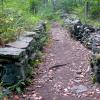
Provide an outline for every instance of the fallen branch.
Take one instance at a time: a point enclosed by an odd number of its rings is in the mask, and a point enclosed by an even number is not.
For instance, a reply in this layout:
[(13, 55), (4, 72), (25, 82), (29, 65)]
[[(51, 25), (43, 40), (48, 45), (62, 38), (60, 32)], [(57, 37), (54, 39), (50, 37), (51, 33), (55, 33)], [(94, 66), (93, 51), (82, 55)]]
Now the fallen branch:
[(55, 65), (49, 68), (49, 70), (53, 70), (52, 69), (61, 67), (66, 65), (68, 64), (58, 64), (60, 65)]

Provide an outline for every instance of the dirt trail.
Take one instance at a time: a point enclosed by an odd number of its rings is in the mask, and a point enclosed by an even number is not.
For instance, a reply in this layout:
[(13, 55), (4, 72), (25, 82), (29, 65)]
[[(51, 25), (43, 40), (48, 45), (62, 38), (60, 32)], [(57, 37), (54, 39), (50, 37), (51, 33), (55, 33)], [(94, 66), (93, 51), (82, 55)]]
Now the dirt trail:
[(39, 74), (36, 78), (35, 81), (35, 85), (32, 85), (27, 88), (27, 92), (24, 94), (23, 95), (20, 100), (100, 100), (99, 96), (100, 94), (99, 88), (95, 85), (93, 85), (91, 79), (90, 81), (90, 76), (88, 70), (87, 70), (89, 66), (88, 57), (89, 59), (89, 51), (81, 44), (77, 41), (74, 40), (70, 38), (70, 36), (66, 30), (62, 28), (57, 22), (53, 23), (51, 31), (52, 35), (52, 43), (50, 47), (46, 48), (46, 58), (44, 62), (44, 63), (39, 66)]

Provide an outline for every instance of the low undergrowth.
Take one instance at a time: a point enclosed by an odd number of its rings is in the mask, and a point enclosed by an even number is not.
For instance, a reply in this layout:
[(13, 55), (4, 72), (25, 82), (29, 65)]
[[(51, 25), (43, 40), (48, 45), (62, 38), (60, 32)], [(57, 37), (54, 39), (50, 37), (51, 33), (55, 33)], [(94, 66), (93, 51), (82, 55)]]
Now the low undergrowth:
[[(95, 18), (92, 17), (92, 15), (85, 17), (84, 12), (83, 14), (84, 10), (84, 7), (80, 6), (77, 7), (76, 6), (72, 12), (73, 13), (77, 15), (80, 19), (82, 22), (82, 23), (95, 26), (98, 27), (100, 27), (100, 23), (99, 14), (98, 12), (98, 16)], [(93, 14), (93, 16), (94, 16), (94, 15)], [(96, 16), (96, 15), (95, 14), (95, 16)]]
[[(34, 13), (34, 8), (32, 8), (32, 5), (38, 5), (36, 4), (38, 3), (34, 4), (35, 3), (31, 1), (33, 0), (28, 1), (30, 0), (26, 0), (26, 2), (25, 2), (22, 0), (18, 0), (14, 1), (10, 0), (6, 1), (7, 0), (2, 0), (2, 4), (0, 4), (0, 42), (7, 43), (11, 41), (15, 41), (20, 34), (25, 30), (30, 30), (31, 28), (32, 27), (38, 22), (42, 19), (41, 18), (35, 14)], [(1, 46), (3, 44), (1, 43), (0, 43)]]

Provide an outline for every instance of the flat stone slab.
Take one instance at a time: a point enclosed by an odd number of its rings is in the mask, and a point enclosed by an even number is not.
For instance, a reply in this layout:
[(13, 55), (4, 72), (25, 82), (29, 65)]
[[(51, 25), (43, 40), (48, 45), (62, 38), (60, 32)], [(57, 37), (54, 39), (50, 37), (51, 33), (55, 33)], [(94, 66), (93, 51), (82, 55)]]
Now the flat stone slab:
[(20, 40), (10, 43), (6, 44), (6, 46), (11, 47), (17, 48), (20, 49), (26, 49), (29, 45), (29, 43), (27, 42), (21, 41)]
[[(6, 48), (0, 48), (0, 59), (3, 58), (1, 59), (6, 58), (10, 58), (13, 59), (11, 58), (15, 59), (19, 57), (20, 56), (21, 56), (25, 54), (25, 49), (20, 49), (9, 47), (11, 48), (7, 47), (4, 47)], [(8, 59), (8, 60), (9, 60), (10, 59)]]
[(17, 40), (22, 41), (28, 43), (32, 42), (34, 39), (31, 37), (21, 37)]
[(31, 32), (25, 31), (22, 36), (28, 37), (32, 37), (36, 35), (36, 32)]
[(82, 85), (77, 85), (79, 86), (74, 86), (71, 88), (71, 92), (76, 93), (80, 93), (84, 92), (88, 90), (86, 86)]

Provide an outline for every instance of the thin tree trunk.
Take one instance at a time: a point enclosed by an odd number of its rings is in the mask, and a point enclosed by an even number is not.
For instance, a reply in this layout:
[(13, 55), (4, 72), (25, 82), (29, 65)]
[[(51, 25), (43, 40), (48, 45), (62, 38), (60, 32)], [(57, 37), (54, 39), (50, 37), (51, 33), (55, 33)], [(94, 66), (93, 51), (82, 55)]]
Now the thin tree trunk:
[(44, 0), (45, 8), (47, 5), (49, 0)]
[(89, 2), (86, 2), (85, 5), (85, 23), (86, 21), (86, 20), (89, 15)]
[(4, 0), (1, 0), (2, 6), (2, 12), (3, 14), (4, 6)]
[(52, 4), (54, 12), (56, 9), (56, 0), (52, 0)]
[[(100, 4), (100, 0), (98, 0), (98, 12), (99, 10), (100, 11)], [(99, 16), (98, 21), (100, 21), (100, 12), (99, 13)]]

